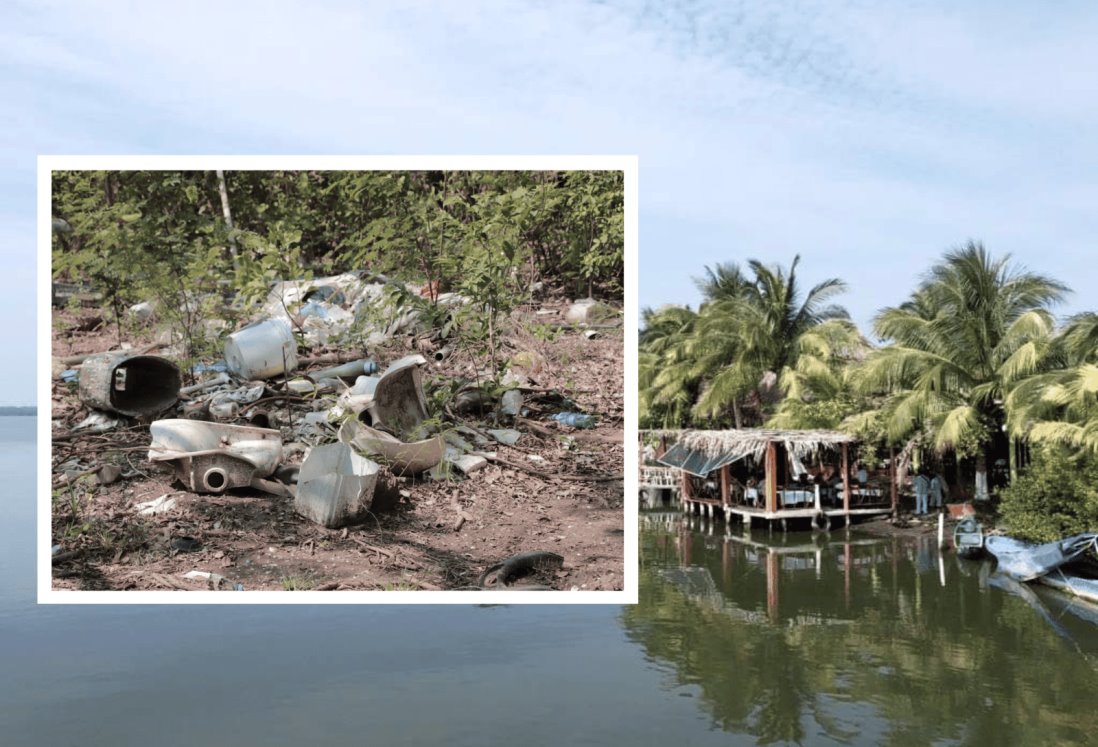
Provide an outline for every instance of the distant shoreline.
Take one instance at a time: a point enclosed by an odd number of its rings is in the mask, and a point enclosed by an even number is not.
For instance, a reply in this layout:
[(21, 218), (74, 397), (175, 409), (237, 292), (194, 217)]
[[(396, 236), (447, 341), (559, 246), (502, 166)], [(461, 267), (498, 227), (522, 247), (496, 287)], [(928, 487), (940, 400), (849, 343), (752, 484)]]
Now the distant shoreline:
[(0, 406), (0, 416), (36, 416), (36, 406)]

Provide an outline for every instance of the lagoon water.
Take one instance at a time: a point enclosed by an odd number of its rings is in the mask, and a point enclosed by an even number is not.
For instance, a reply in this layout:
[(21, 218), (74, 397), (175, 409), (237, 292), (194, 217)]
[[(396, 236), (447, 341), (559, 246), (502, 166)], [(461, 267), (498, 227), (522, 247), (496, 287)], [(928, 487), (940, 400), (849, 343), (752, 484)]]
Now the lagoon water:
[(641, 539), (641, 604), (636, 606), (438, 607), (254, 607), (36, 606), (34, 596), (34, 418), (0, 418), (0, 472), (7, 488), (0, 534), (0, 662), (0, 733), (5, 744), (93, 745), (508, 744), (940, 744), (1079, 743), (1098, 733), (1094, 694), (1098, 689), (1098, 626), (1052, 596), (999, 588), (987, 564), (939, 560), (931, 545), (870, 541), (836, 532), (826, 543), (807, 534), (773, 538), (689, 528), (676, 515), (646, 514)]

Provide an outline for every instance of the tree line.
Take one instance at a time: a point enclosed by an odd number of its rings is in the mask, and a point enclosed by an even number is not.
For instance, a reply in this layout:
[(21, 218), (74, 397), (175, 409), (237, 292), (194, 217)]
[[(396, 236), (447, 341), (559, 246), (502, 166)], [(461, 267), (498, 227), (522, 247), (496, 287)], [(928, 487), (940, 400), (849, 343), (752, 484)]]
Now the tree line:
[(53, 261), (55, 277), (85, 280), (121, 303), (141, 296), (142, 286), (163, 272), (197, 281), (212, 276), (242, 289), (269, 281), (273, 275), (296, 268), (324, 274), (358, 270), (391, 273), (399, 279), (426, 280), (457, 289), (471, 272), (496, 265), (527, 285), (542, 281), (581, 296), (596, 291), (619, 294), (623, 283), (623, 173), (614, 171), (237, 171), (63, 171), (53, 173), (52, 210), (70, 229), (55, 235)]
[(1065, 530), (1098, 525), (1098, 490), (1074, 478), (1098, 472), (1098, 312), (1079, 313), (1058, 324), (1051, 310), (1069, 290), (1062, 282), (1014, 265), (1008, 256), (994, 257), (982, 244), (972, 242), (945, 253), (901, 304), (880, 310), (871, 323), (880, 345), (871, 344), (834, 300), (848, 286), (836, 277), (802, 291), (798, 276), (799, 257), (786, 269), (757, 262), (717, 264), (695, 280), (704, 299), (696, 311), (682, 305), (643, 310), (639, 362), (641, 425), (650, 428), (718, 428), (756, 426), (787, 428), (837, 428), (858, 434), (869, 444), (894, 446), (908, 453), (970, 461), (977, 472), (1007, 462), (1015, 469), (1029, 462), (1026, 474), (1001, 490), (1004, 512), (1014, 512), (1017, 531), (1033, 537), (1047, 537)]

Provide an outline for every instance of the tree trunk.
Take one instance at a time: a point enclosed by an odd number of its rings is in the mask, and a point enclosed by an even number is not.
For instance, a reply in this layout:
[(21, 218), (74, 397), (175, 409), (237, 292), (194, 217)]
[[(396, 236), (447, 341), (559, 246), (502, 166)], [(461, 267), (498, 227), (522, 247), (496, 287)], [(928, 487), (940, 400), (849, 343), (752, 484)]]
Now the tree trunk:
[(219, 189), (224, 218), (226, 222), (229, 232), (229, 243), (234, 271), (239, 271), (238, 258), (238, 253), (235, 238), (232, 234), (233, 230), (233, 226), (227, 189), (226, 181), (222, 170), (217, 169), (216, 174), (218, 179)]

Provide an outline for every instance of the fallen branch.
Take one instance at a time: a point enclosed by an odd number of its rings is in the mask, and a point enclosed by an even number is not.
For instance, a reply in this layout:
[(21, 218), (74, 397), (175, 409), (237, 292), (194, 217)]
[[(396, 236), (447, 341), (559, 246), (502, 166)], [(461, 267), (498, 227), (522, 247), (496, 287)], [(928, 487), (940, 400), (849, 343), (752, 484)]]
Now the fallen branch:
[(350, 539), (365, 549), (373, 551), (381, 555), (391, 558), (396, 557), (394, 552), (367, 543), (357, 537), (351, 536)]
[(481, 456), (493, 462), (509, 468), (525, 472), (548, 479), (557, 479), (573, 481), (582, 481), (603, 482), (620, 481), (624, 479), (624, 475), (594, 475), (560, 474), (550, 473), (507, 460), (497, 456), (493, 457), (484, 452), (478, 452)]

